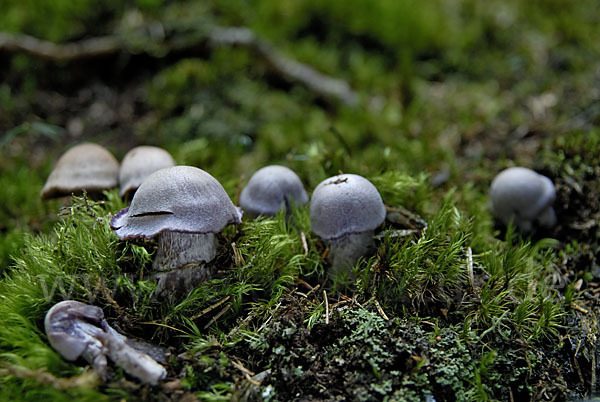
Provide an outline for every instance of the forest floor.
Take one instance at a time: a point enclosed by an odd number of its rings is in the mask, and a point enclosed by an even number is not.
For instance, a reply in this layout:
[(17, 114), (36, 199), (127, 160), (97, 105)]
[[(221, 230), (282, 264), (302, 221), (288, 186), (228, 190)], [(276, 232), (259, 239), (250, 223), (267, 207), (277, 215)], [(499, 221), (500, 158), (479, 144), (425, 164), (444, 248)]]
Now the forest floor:
[[(60, 60), (0, 44), (0, 188), (0, 299), (0, 394), (8, 400), (385, 400), (574, 400), (599, 394), (600, 216), (600, 66), (596, 2), (555, 2), (561, 13), (544, 4), (516, 1), (418, 3), (382, 1), (368, 8), (359, 2), (303, 1), (294, 6), (264, 0), (251, 7), (243, 1), (109, 2), (96, 11), (91, 0), (74, 9), (59, 0), (40, 9), (14, 4), (0, 20), (11, 31), (62, 44), (110, 35), (117, 49), (102, 55)], [(348, 278), (328, 272), (327, 245), (311, 231), (308, 206), (271, 218), (247, 219), (219, 234), (220, 251), (212, 264), (216, 276), (178, 300), (155, 301), (150, 273), (156, 241), (119, 241), (108, 225), (111, 217), (128, 204), (113, 189), (92, 200), (83, 195), (41, 202), (39, 192), (59, 156), (72, 145), (91, 141), (107, 147), (119, 160), (135, 145), (148, 144), (166, 148), (179, 164), (198, 166), (218, 178), (236, 205), (240, 190), (254, 171), (268, 164), (284, 164), (298, 173), (309, 193), (323, 180), (340, 172), (361, 174), (376, 184), (389, 213), (376, 235), (376, 247), (357, 263)], [(155, 346), (159, 360), (167, 369), (167, 379), (158, 386), (144, 385), (112, 364), (108, 381), (101, 381), (85, 361), (67, 362), (50, 347), (42, 324), (47, 309), (66, 298), (101, 306), (109, 323), (132, 339)], [(549, 177), (555, 185), (557, 226), (525, 235), (497, 224), (489, 211), (488, 187), (495, 174), (510, 166), (526, 166)], [(349, 84), (340, 96), (319, 89), (273, 62), (274, 53)], [(215, 42), (222, 26), (251, 28), (262, 44)], [(39, 25), (49, 16), (53, 24)]]

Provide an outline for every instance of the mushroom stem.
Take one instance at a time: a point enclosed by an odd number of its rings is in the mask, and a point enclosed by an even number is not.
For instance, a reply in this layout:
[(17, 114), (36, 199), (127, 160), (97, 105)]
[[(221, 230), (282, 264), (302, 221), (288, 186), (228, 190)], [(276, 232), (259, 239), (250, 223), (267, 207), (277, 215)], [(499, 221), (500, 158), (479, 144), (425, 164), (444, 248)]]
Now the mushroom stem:
[(153, 267), (156, 271), (167, 271), (179, 268), (191, 263), (208, 262), (215, 258), (218, 243), (214, 233), (201, 234), (173, 232), (162, 232), (158, 240), (159, 244)]
[(328, 258), (331, 263), (331, 270), (333, 273), (344, 272), (344, 271), (349, 272), (361, 256), (366, 255), (368, 251), (374, 244), (373, 238), (374, 232), (372, 231), (365, 231), (363, 232), (349, 234), (338, 239), (330, 240), (329, 243), (330, 251), (328, 255)]
[(153, 264), (154, 271), (158, 272), (155, 277), (158, 283), (155, 294), (158, 298), (165, 294), (174, 295), (184, 294), (211, 277), (211, 269), (205, 265), (215, 258), (218, 244), (215, 233), (200, 234), (173, 232), (164, 232), (159, 235), (158, 251)]
[(128, 373), (133, 376), (148, 384), (155, 385), (161, 380), (165, 378), (166, 374), (164, 367), (159, 364), (146, 354), (137, 351), (125, 343), (123, 336), (116, 336), (107, 332), (104, 336), (102, 340), (107, 350), (107, 353), (111, 360), (124, 369)]
[(538, 215), (537, 220), (542, 227), (550, 228), (554, 226), (557, 222), (557, 219), (556, 214), (553, 208), (554, 207), (549, 206), (541, 212), (539, 216)]

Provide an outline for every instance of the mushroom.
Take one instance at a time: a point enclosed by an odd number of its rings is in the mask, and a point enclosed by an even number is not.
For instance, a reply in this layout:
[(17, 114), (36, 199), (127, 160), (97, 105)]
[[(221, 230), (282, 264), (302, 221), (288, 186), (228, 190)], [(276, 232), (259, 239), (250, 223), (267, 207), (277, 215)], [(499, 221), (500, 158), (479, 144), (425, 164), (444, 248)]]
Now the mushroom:
[(380, 195), (375, 186), (369, 181), (361, 176), (353, 174), (343, 174), (326, 179), (319, 184), (314, 191), (311, 198), (310, 211), (311, 226), (313, 231), (328, 243), (330, 249), (329, 256), (333, 271), (337, 272), (351, 268), (362, 255), (366, 254), (373, 243), (374, 230), (385, 220), (386, 210)]
[(297, 205), (305, 205), (308, 201), (308, 197), (306, 192), (300, 179), (294, 171), (286, 167), (277, 165), (272, 165), (261, 168), (254, 173), (240, 194), (240, 205), (246, 214), (250, 216), (266, 215), (273, 216), (283, 207), (289, 212), (291, 201)]
[(146, 383), (154, 385), (166, 377), (166, 369), (146, 354), (138, 351), (127, 344), (127, 338), (110, 327), (104, 318), (102, 310), (98, 307), (71, 300), (56, 303), (47, 313), (44, 322), (45, 331), (51, 346), (61, 354), (66, 360), (73, 361), (83, 357), (103, 380), (107, 380), (107, 356), (129, 374)]
[(46, 200), (84, 191), (90, 193), (98, 192), (116, 187), (118, 182), (119, 163), (109, 151), (97, 144), (83, 143), (73, 147), (62, 155), (47, 180), (41, 192), (41, 199)]
[(515, 224), (522, 232), (531, 232), (536, 225), (547, 228), (554, 226), (557, 220), (555, 212), (552, 205), (556, 197), (556, 193), (554, 185), (550, 179), (530, 169), (522, 167), (511, 167), (500, 172), (493, 180), (490, 189), (490, 207), (493, 215), (507, 226), (513, 219)]
[(130, 206), (122, 210), (112, 218), (110, 224), (119, 239), (148, 238), (158, 237), (158, 248), (153, 265), (158, 283), (155, 295), (158, 297), (168, 292), (176, 296), (191, 289), (208, 278), (211, 273), (205, 265), (216, 257), (217, 243), (216, 233), (221, 232), (229, 223), (241, 223), (242, 210), (234, 206), (221, 184), (212, 176), (201, 169), (189, 166), (175, 166), (159, 170), (147, 177), (135, 193)]
[(172, 156), (165, 150), (161, 148), (153, 146), (139, 146), (130, 150), (123, 158), (119, 172), (120, 197), (123, 197), (130, 193), (134, 193), (147, 176), (163, 168), (175, 166), (176, 164)]

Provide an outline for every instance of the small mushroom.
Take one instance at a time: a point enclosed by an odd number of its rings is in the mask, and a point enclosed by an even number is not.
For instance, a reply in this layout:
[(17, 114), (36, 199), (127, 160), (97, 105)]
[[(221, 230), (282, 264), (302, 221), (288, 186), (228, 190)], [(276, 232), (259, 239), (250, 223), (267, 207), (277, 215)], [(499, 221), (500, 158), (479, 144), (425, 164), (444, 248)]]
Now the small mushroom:
[(353, 174), (343, 174), (323, 180), (315, 189), (311, 197), (310, 210), (311, 226), (313, 231), (328, 243), (330, 249), (329, 256), (334, 272), (350, 269), (356, 262), (359, 257), (367, 253), (373, 242), (374, 230), (385, 220), (386, 210), (380, 195), (375, 186), (369, 181), (361, 176)]
[(151, 238), (158, 236), (158, 248), (153, 265), (158, 283), (155, 295), (159, 297), (167, 293), (176, 296), (191, 289), (210, 277), (211, 273), (206, 264), (216, 257), (217, 239), (215, 234), (221, 231), (230, 223), (240, 223), (242, 214), (240, 209), (235, 207), (221, 184), (211, 175), (200, 169), (188, 166), (176, 166), (159, 170), (148, 177), (137, 190), (129, 207), (122, 210), (111, 219), (111, 227), (120, 239)]
[(118, 182), (119, 163), (109, 151), (97, 144), (83, 143), (73, 147), (62, 155), (47, 180), (41, 192), (41, 198), (45, 200), (81, 192), (86, 190), (89, 194), (116, 187)]
[(121, 163), (119, 174), (120, 196), (123, 197), (130, 193), (133, 193), (149, 175), (160, 169), (175, 166), (176, 164), (172, 156), (165, 150), (161, 148), (153, 146), (139, 146), (130, 150), (124, 157)]
[(522, 167), (513, 167), (504, 170), (497, 175), (492, 182), (490, 189), (490, 207), (493, 215), (507, 226), (513, 219), (515, 224), (522, 232), (531, 232), (538, 225), (542, 227), (549, 228), (555, 225), (557, 221), (556, 215), (552, 206), (556, 196), (555, 186), (550, 179), (530, 169)]
[(107, 380), (107, 357), (121, 367), (129, 374), (146, 383), (154, 385), (166, 377), (166, 370), (149, 356), (134, 349), (126, 343), (127, 338), (116, 331), (108, 325), (100, 308), (71, 300), (56, 303), (47, 313), (44, 322), (45, 331), (51, 346), (61, 354), (66, 360), (73, 361), (83, 357), (103, 380)]
[(277, 165), (271, 165), (262, 168), (255, 172), (242, 191), (240, 195), (240, 205), (246, 214), (250, 216), (266, 215), (273, 216), (283, 207), (289, 212), (291, 201), (297, 205), (305, 205), (308, 201), (308, 197), (306, 192), (300, 179), (294, 171), (286, 167)]

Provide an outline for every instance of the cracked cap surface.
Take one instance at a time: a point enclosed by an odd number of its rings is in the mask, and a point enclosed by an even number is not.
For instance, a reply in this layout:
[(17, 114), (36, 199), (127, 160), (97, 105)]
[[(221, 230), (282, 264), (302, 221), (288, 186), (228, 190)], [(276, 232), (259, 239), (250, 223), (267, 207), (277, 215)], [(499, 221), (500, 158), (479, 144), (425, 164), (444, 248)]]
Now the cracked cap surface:
[(111, 219), (111, 227), (120, 239), (127, 239), (140, 237), (151, 238), (165, 231), (188, 233), (214, 233), (219, 232), (230, 223), (240, 223), (242, 214), (239, 208), (235, 207), (221, 184), (212, 176), (201, 169), (189, 166), (176, 166), (162, 169), (150, 175), (137, 190), (133, 198), (130, 206), (122, 210)]

